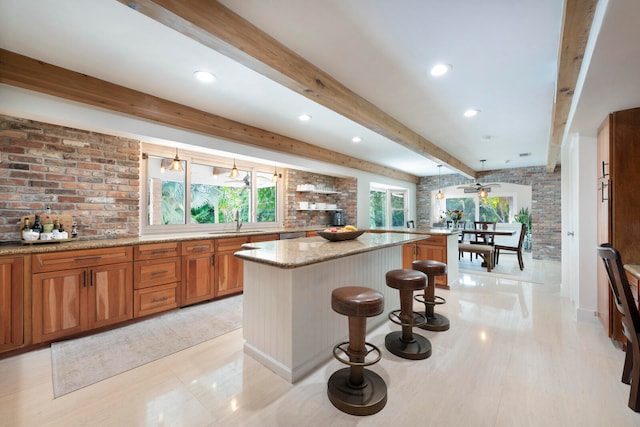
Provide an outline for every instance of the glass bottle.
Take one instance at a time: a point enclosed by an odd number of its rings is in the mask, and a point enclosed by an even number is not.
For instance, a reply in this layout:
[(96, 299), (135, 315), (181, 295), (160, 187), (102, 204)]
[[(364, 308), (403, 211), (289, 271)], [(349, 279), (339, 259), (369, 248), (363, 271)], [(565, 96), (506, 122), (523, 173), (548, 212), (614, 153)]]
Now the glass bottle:
[(40, 214), (38, 213), (36, 214), (35, 215), (35, 222), (32, 230), (35, 232), (40, 233), (44, 232), (43, 231), (43, 227), (41, 223)]
[(30, 222), (29, 218), (27, 216), (24, 221), (24, 227), (23, 225), (22, 231), (31, 231)]
[(60, 220), (56, 218), (54, 222), (54, 226), (53, 228), (54, 230), (63, 231), (62, 226), (61, 228)]

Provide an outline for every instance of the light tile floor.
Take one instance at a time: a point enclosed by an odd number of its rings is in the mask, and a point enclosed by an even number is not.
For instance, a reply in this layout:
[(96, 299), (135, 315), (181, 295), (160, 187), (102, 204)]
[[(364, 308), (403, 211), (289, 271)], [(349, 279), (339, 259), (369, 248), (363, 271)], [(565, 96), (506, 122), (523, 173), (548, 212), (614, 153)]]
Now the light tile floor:
[[(52, 396), (50, 351), (46, 349), (0, 360), (0, 426), (389, 426), (393, 425), (472, 426), (640, 426), (640, 415), (627, 408), (629, 387), (620, 381), (624, 355), (612, 345), (599, 324), (575, 321), (573, 304), (559, 296), (559, 264), (527, 259), (527, 268), (538, 283), (527, 282), (520, 277), (505, 278), (502, 274), (462, 273), (459, 284), (447, 291), (437, 290), (448, 302), (437, 310), (451, 318), (451, 329), (443, 333), (419, 331), (431, 340), (434, 354), (426, 360), (414, 361), (400, 359), (384, 350), (384, 335), (399, 327), (387, 323), (369, 334), (367, 339), (383, 349), (383, 360), (372, 368), (384, 378), (388, 386), (388, 403), (380, 413), (366, 417), (355, 417), (340, 412), (332, 406), (326, 395), (326, 379), (342, 365), (332, 360), (295, 385), (289, 384), (243, 353), (241, 329), (54, 400)], [(508, 269), (506, 256), (503, 266)]]

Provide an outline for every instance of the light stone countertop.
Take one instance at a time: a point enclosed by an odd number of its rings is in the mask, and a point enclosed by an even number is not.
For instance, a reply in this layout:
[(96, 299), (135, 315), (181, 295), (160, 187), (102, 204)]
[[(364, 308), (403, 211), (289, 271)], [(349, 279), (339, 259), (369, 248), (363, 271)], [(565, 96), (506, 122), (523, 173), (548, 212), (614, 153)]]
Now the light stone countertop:
[[(23, 244), (18, 240), (13, 245), (0, 245), (0, 256), (6, 256), (32, 254), (74, 250), (95, 249), (122, 246), (133, 246), (142, 244), (209, 239), (216, 239), (257, 235), (288, 233), (293, 232), (322, 230), (324, 228), (305, 228), (303, 229), (264, 229), (258, 230), (244, 229), (239, 232), (232, 231), (198, 232), (156, 234), (134, 237), (119, 237), (104, 239), (93, 239), (83, 238), (60, 242)], [(435, 228), (399, 228), (386, 229), (373, 229), (373, 234), (390, 232), (399, 234), (403, 233), (445, 235), (452, 234), (452, 230)]]
[(624, 269), (637, 278), (640, 279), (640, 265), (629, 264), (625, 264), (624, 267)]
[(284, 269), (290, 269), (318, 263), (347, 256), (368, 252), (387, 247), (400, 245), (428, 238), (425, 234), (392, 232), (378, 233), (366, 232), (356, 239), (343, 241), (332, 242), (318, 236), (314, 237), (251, 243), (243, 246), (248, 249), (234, 253), (235, 256), (244, 260), (270, 265)]

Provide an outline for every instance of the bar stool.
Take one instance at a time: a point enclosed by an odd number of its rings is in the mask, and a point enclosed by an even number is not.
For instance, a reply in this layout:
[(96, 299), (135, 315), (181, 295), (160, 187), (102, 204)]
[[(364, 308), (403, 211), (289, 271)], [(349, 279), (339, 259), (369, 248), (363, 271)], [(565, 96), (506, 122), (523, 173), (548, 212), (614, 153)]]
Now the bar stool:
[(426, 323), (426, 319), (423, 315), (412, 310), (413, 301), (412, 297), (415, 290), (425, 289), (427, 281), (427, 276), (423, 272), (407, 269), (398, 269), (386, 272), (386, 282), (387, 286), (398, 289), (400, 294), (400, 310), (396, 310), (389, 313), (388, 317), (392, 322), (402, 326), (402, 330), (389, 333), (385, 336), (385, 347), (393, 354), (402, 358), (418, 360), (428, 358), (432, 352), (431, 344), (427, 338), (417, 334), (413, 334), (412, 328)]
[[(337, 409), (352, 415), (370, 415), (378, 412), (383, 409), (387, 401), (387, 389), (386, 384), (380, 376), (374, 372), (364, 368), (378, 362), (381, 357), (381, 352), (377, 347), (365, 341), (366, 331), (366, 318), (381, 314), (384, 309), (384, 299), (381, 293), (373, 289), (357, 286), (348, 286), (339, 288), (333, 290), (331, 300), (332, 308), (335, 312), (348, 316), (349, 328), (349, 341), (343, 342), (334, 346), (333, 355), (337, 360), (349, 366), (333, 373), (329, 378), (327, 393), (330, 401)], [(364, 359), (372, 352), (378, 353), (374, 360), (367, 361)], [(339, 355), (348, 355), (348, 361)]]
[(447, 274), (447, 265), (441, 262), (430, 260), (417, 260), (412, 262), (412, 269), (423, 272), (427, 275), (428, 281), (427, 286), (424, 290), (424, 294), (415, 295), (413, 299), (425, 305), (425, 311), (426, 323), (418, 327), (423, 329), (433, 331), (445, 331), (449, 329), (450, 323), (448, 319), (444, 316), (435, 312), (435, 305), (445, 304), (446, 300), (443, 297), (435, 296), (435, 277)]

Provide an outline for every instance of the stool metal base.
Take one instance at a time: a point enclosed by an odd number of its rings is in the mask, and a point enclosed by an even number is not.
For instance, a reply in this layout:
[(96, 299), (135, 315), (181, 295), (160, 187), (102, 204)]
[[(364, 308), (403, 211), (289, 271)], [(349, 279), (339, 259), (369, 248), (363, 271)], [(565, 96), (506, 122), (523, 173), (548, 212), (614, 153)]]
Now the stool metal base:
[(385, 346), (389, 352), (399, 357), (414, 360), (427, 359), (432, 353), (432, 349), (430, 341), (426, 338), (417, 334), (413, 334), (413, 339), (408, 342), (402, 340), (402, 331), (396, 331), (387, 334), (385, 337)]
[(445, 331), (450, 329), (450, 323), (448, 318), (438, 313), (434, 313), (432, 317), (427, 317), (427, 323), (419, 326), (418, 327), (425, 330), (434, 331)]
[(364, 383), (362, 387), (353, 386), (349, 383), (351, 368), (343, 368), (333, 373), (328, 381), (327, 393), (330, 401), (335, 407), (344, 412), (353, 415), (364, 416), (374, 414), (383, 409), (387, 401), (387, 388), (383, 379), (375, 372), (365, 369), (363, 373), (364, 379)]

